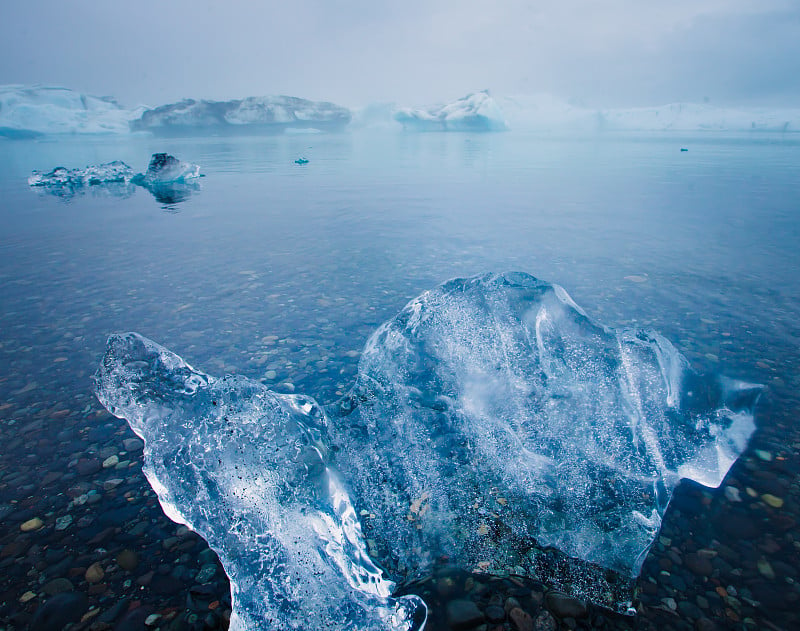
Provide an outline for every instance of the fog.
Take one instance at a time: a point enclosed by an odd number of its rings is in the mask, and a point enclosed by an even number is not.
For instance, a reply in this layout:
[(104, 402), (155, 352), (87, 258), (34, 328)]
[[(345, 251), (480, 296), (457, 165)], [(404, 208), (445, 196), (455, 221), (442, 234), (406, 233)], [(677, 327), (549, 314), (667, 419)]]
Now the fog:
[(639, 106), (681, 101), (788, 106), (800, 105), (800, 3), (790, 0), (674, 0), (656, 3), (637, 0), (567, 0), (484, 2), (473, 0), (408, 0), (404, 2), (297, 0), (291, 2), (143, 1), (126, 4), (104, 0), (6, 0), (0, 10), (0, 83), (60, 85), (92, 94), (115, 96), (126, 105), (166, 103), (183, 97), (230, 98), (252, 95), (285, 94), (333, 101), (349, 106), (381, 101), (414, 104), (455, 98), (471, 91), (487, 88), (498, 94), (550, 93), (586, 106)]

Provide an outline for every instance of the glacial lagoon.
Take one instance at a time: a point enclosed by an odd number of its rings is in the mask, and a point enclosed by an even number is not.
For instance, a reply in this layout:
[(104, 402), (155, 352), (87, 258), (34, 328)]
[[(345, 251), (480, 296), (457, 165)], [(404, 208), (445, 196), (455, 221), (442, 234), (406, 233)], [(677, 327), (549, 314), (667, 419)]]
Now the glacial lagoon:
[[(690, 628), (713, 623), (724, 629), (797, 625), (797, 428), (799, 258), (797, 252), (800, 142), (790, 134), (737, 135), (607, 134), (579, 138), (529, 134), (363, 134), (159, 140), (147, 138), (4, 142), (0, 162), (4, 228), (0, 272), (4, 289), (2, 316), (2, 468), (0, 472), (2, 617), (24, 629), (37, 605), (55, 599), (86, 628), (98, 620), (110, 626), (142, 617), (163, 628), (219, 628), (232, 613), (227, 581), (214, 555), (197, 536), (166, 518), (142, 473), (141, 446), (125, 422), (109, 415), (94, 397), (91, 382), (110, 333), (138, 330), (209, 373), (249, 379), (285, 397), (308, 396), (327, 406), (349, 394), (368, 338), (416, 296), (451, 278), (473, 276), (491, 270), (521, 270), (563, 286), (592, 318), (616, 329), (658, 330), (696, 370), (765, 386), (755, 412), (755, 431), (745, 451), (716, 490), (685, 481), (678, 485), (635, 585), (635, 616), (621, 616), (594, 605), (570, 612), (546, 582), (529, 582), (489, 564), (469, 575), (450, 558), (439, 558), (399, 591), (426, 599), (429, 629), (450, 628), (476, 603), (475, 626), (493, 623), (489, 609), (505, 608), (505, 624), (524, 624), (523, 612), (538, 626), (570, 620), (582, 628)], [(27, 187), (28, 175), (62, 165), (71, 168), (120, 160), (143, 172), (151, 154), (165, 151), (200, 166), (206, 177), (184, 195), (164, 198), (140, 188), (89, 187), (72, 195), (55, 195)]]

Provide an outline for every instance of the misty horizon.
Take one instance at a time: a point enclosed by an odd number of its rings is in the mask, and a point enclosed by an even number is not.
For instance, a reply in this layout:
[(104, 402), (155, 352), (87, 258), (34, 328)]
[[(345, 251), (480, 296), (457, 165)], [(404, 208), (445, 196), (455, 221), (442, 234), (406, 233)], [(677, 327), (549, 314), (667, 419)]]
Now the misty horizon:
[(642, 6), (629, 0), (602, 3), (572, 1), (537, 5), (516, 1), (490, 8), (478, 2), (457, 3), (447, 0), (381, 6), (354, 1), (338, 7), (312, 0), (280, 6), (219, 5), (181, 0), (163, 6), (147, 0), (133, 10), (92, 0), (71, 6), (50, 0), (6, 6), (0, 32), (0, 84), (60, 86), (88, 94), (112, 96), (125, 106), (158, 105), (188, 98), (218, 100), (281, 94), (334, 102), (351, 107), (380, 102), (414, 105), (445, 102), (485, 88), (498, 95), (549, 95), (588, 108), (643, 107), (676, 102), (708, 102), (723, 106), (796, 107), (800, 102), (800, 7), (784, 0), (681, 1), (665, 6)]

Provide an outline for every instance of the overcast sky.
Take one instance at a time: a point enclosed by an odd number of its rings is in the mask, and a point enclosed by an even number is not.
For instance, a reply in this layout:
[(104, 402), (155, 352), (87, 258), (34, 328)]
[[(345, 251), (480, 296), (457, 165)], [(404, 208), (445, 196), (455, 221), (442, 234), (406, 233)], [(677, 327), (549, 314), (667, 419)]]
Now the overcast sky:
[(710, 99), (713, 103), (800, 106), (800, 0), (398, 0), (268, 0), (264, 1), (214, 0), (0, 0), (0, 83), (60, 85), (96, 95), (113, 95), (127, 105), (166, 103), (183, 97), (230, 98), (252, 95), (285, 94), (356, 105), (389, 100), (405, 105), (448, 100), (485, 87), (504, 95), (548, 93), (594, 106), (630, 106)]

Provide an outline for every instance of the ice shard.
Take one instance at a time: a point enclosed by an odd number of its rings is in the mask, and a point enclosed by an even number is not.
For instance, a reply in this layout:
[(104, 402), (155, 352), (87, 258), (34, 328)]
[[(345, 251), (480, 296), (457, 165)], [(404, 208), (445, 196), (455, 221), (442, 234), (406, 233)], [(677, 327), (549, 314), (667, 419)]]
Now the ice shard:
[(184, 523), (206, 539), (217, 552), (231, 582), (233, 606), (231, 629), (341, 629), (371, 631), (419, 629), (424, 623), (426, 606), (412, 595), (396, 599), (389, 596), (394, 586), (369, 558), (357, 516), (348, 494), (328, 462), (329, 427), (325, 413), (310, 397), (275, 394), (257, 382), (238, 377), (216, 379), (192, 368), (176, 355), (145, 338), (133, 333), (111, 336), (102, 364), (95, 377), (98, 398), (110, 412), (126, 419), (134, 431), (145, 441), (145, 475), (156, 492), (166, 514), (177, 523)]
[(269, 628), (268, 620), (309, 628), (411, 628), (424, 610), (418, 599), (391, 599), (392, 584), (373, 563), (372, 556), (395, 582), (421, 578), (441, 557), (469, 571), (530, 576), (611, 609), (626, 611), (631, 603), (633, 582), (656, 535), (675, 486), (682, 478), (717, 487), (754, 432), (753, 409), (761, 387), (696, 373), (669, 341), (651, 330), (612, 330), (591, 320), (560, 287), (520, 272), (452, 280), (418, 297), (371, 336), (362, 355), (356, 382), (348, 395), (325, 413), (311, 398), (275, 394), (259, 383), (238, 377), (215, 379), (191, 368), (177, 356), (136, 334), (113, 336), (96, 379), (99, 399), (112, 413), (125, 418), (146, 443), (146, 473), (168, 515), (198, 531), (219, 553), (233, 584), (237, 623), (243, 628)]

